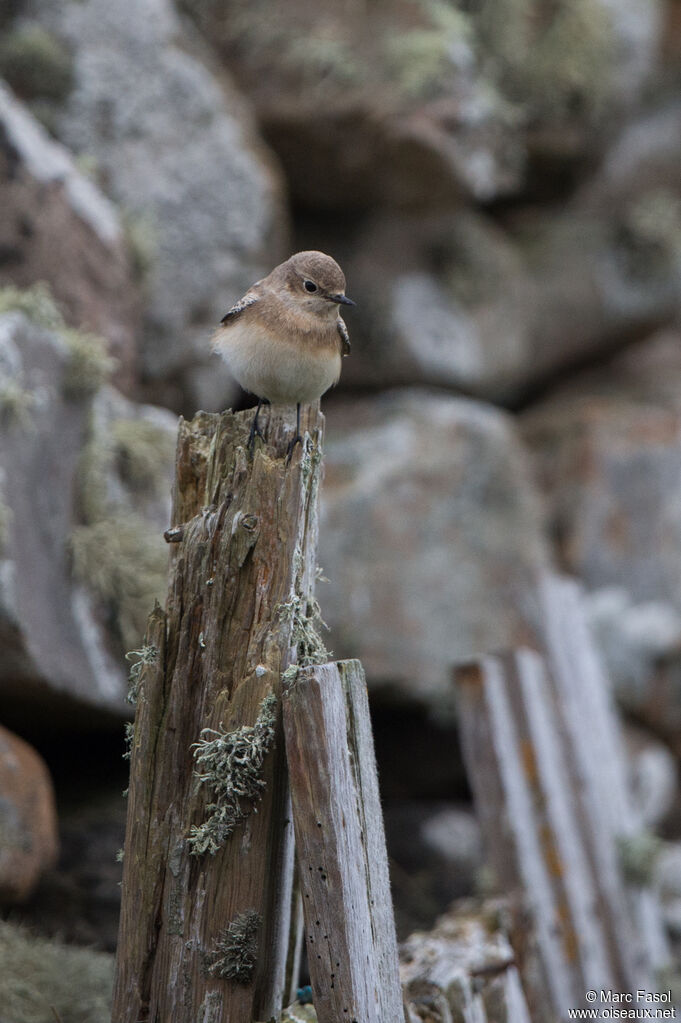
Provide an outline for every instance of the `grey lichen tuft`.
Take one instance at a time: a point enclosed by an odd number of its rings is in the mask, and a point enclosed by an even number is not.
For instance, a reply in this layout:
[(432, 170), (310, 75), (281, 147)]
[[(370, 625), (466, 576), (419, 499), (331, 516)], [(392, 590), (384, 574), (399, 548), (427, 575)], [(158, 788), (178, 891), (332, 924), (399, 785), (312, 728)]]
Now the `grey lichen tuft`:
[(250, 909), (237, 915), (230, 923), (217, 940), (208, 962), (208, 972), (214, 976), (241, 984), (247, 984), (251, 982), (257, 962), (258, 946), (258, 936), (262, 921), (261, 915), (254, 909)]
[(203, 729), (200, 740), (193, 746), (196, 771), (200, 784), (208, 786), (214, 799), (206, 806), (207, 818), (201, 825), (192, 825), (188, 838), (190, 852), (194, 855), (201, 855), (207, 852), (213, 855), (222, 847), (238, 825), (254, 812), (265, 788), (263, 773), (264, 759), (274, 744), (277, 700), (271, 691), (262, 701), (254, 726), (243, 725), (231, 732)]
[(295, 647), (297, 656), (297, 666), (302, 667), (324, 663), (330, 660), (332, 655), (327, 649), (322, 638), (322, 630), (328, 628), (321, 615), (321, 610), (315, 597), (305, 598), (296, 592), (286, 603), (279, 606), (278, 612), (282, 621), (291, 627), (291, 645)]
[(142, 671), (145, 665), (152, 665), (157, 663), (159, 650), (153, 645), (148, 646), (144, 645), (140, 650), (132, 650), (126, 653), (125, 658), (130, 664), (128, 679), (129, 686), (127, 696), (127, 702), (134, 706), (138, 702), (140, 681)]

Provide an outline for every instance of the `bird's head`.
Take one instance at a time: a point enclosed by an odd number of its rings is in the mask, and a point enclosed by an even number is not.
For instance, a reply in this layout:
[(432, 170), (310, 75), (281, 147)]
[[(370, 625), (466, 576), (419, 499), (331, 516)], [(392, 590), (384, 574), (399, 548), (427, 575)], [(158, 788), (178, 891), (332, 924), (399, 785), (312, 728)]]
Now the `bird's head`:
[(336, 318), (339, 304), (354, 306), (354, 302), (345, 295), (346, 280), (340, 266), (330, 256), (318, 251), (303, 251), (294, 255), (282, 265), (285, 286), (296, 303), (311, 312), (324, 317)]

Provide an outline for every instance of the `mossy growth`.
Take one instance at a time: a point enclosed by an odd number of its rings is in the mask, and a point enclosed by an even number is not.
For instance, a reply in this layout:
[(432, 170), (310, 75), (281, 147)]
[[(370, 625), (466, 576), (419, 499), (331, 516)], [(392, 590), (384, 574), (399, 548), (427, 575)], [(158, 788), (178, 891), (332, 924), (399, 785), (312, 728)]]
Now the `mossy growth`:
[(361, 82), (364, 76), (362, 67), (356, 58), (352, 47), (333, 34), (316, 32), (303, 37), (297, 36), (289, 40), (285, 51), (284, 62), (299, 72), (304, 80), (308, 80), (318, 86), (327, 79), (339, 84), (353, 85)]
[(49, 286), (44, 282), (38, 282), (29, 288), (21, 289), (11, 285), (0, 288), (0, 315), (10, 312), (20, 312), (27, 316), (32, 322), (44, 328), (60, 332), (64, 327), (64, 319), (53, 298)]
[(277, 699), (272, 691), (262, 701), (254, 726), (243, 725), (231, 732), (203, 728), (200, 740), (194, 746), (195, 772), (200, 784), (208, 787), (213, 800), (206, 807), (206, 818), (203, 823), (191, 827), (188, 839), (190, 852), (197, 856), (207, 852), (213, 855), (221, 848), (236, 828), (253, 812), (265, 788), (263, 774), (264, 760), (274, 743)]
[(474, 0), (470, 8), (480, 44), (479, 51), (484, 74), (524, 108), (527, 118), (585, 116), (592, 118), (601, 115), (609, 95), (612, 65), (615, 54), (612, 18), (605, 5), (588, 0), (556, 0), (548, 5), (535, 0)]
[(211, 975), (242, 984), (249, 984), (252, 980), (257, 962), (258, 948), (258, 937), (262, 921), (261, 915), (254, 909), (250, 909), (237, 915), (229, 924), (216, 941), (214, 948), (208, 959), (207, 970)]
[(124, 648), (133, 648), (145, 630), (148, 612), (156, 600), (162, 597), (166, 587), (167, 553), (157, 530), (135, 513), (128, 512), (109, 517), (87, 525), (76, 527), (71, 538), (71, 550), (74, 576), (98, 597), (109, 613), (110, 625), (118, 635)]
[(469, 16), (443, 0), (422, 0), (421, 7), (430, 25), (390, 35), (385, 41), (384, 48), (388, 71), (404, 95), (417, 99), (427, 99), (441, 92), (448, 73), (462, 63), (470, 63), (473, 58), (472, 46), (474, 39)]
[(639, 196), (629, 207), (625, 214), (621, 228), (621, 239), (629, 253), (629, 261), (632, 270), (642, 275), (662, 272), (666, 266), (672, 266), (681, 262), (681, 199), (674, 193), (665, 189), (656, 189)]
[(138, 278), (144, 282), (148, 277), (158, 256), (158, 238), (156, 229), (149, 215), (123, 209), (121, 213), (122, 224), (126, 246), (132, 263), (133, 270)]
[(3, 556), (8, 544), (10, 536), (10, 530), (13, 512), (3, 499), (2, 489), (0, 486), (0, 558)]
[(637, 887), (649, 887), (652, 883), (655, 863), (663, 847), (663, 843), (661, 839), (650, 831), (644, 830), (636, 834), (622, 837), (618, 840), (619, 863), (626, 882)]
[(82, 399), (93, 395), (110, 376), (117, 364), (115, 359), (108, 355), (106, 343), (101, 337), (84, 331), (65, 328), (60, 332), (68, 348), (68, 360), (62, 380), (62, 389), (65, 396), (74, 399)]
[(147, 420), (141, 419), (120, 419), (113, 423), (111, 432), (121, 477), (133, 490), (140, 491), (156, 490), (165, 480), (165, 469), (172, 457), (174, 446), (174, 440), (168, 431)]
[(21, 312), (37, 325), (59, 334), (66, 346), (68, 354), (62, 380), (62, 391), (68, 398), (79, 399), (93, 395), (109, 377), (117, 365), (116, 360), (108, 355), (106, 341), (97, 335), (67, 326), (60, 310), (51, 293), (49, 286), (44, 282), (39, 282), (29, 288), (21, 289), (11, 286), (0, 288), (0, 315), (10, 312)]
[(54, 1023), (57, 1017), (68, 1023), (99, 1023), (110, 1018), (110, 1003), (113, 980), (114, 962), (113, 956), (32, 936), (27, 930), (0, 920), (0, 1016), (12, 1023)]
[(27, 425), (30, 420), (30, 413), (35, 401), (35, 397), (33, 393), (21, 386), (20, 380), (8, 378), (0, 379), (0, 426)]
[(74, 85), (73, 57), (61, 41), (38, 23), (29, 22), (20, 24), (6, 34), (0, 45), (0, 74), (23, 100), (47, 99), (61, 103), (67, 98)]

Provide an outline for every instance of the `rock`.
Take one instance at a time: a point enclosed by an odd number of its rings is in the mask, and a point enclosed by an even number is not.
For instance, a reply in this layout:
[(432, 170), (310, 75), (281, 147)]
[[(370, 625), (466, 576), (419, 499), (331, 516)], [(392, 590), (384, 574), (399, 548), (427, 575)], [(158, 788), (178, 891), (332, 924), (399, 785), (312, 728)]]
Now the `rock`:
[(549, 565), (541, 530), (538, 505), (510, 417), (479, 403), (414, 389), (327, 407), (326, 478), (323, 486), (319, 559), (331, 582), (318, 591), (324, 614), (331, 627), (330, 643), (337, 658), (352, 653), (361, 658), (371, 685), (394, 683), (404, 691), (429, 698), (450, 692), (451, 665), (478, 652), (530, 641), (537, 618), (534, 588), (535, 574)]
[(662, 905), (665, 922), (671, 933), (677, 939), (681, 937), (681, 842), (670, 842), (664, 844), (656, 858), (654, 866), (654, 877)]
[(465, 196), (482, 202), (516, 193), (523, 188), (527, 158), (537, 149), (565, 162), (599, 145), (598, 124), (611, 123), (639, 97), (655, 61), (661, 26), (661, 3), (632, 0), (560, 0), (548, 14), (538, 0), (495, 0), (462, 8), (441, 2), (417, 3), (394, 0), (388, 5), (339, 8), (328, 0), (316, 6), (313, 18), (304, 0), (288, 2), (286, 19), (273, 26), (264, 0), (248, 5), (202, 0), (182, 0), (254, 101), (266, 137), (283, 161), (296, 200), (307, 208), (366, 209), (377, 205), (441, 205)]
[(109, 349), (119, 362), (118, 380), (129, 387), (134, 379), (135, 336), (140, 320), (140, 303), (118, 213), (96, 186), (77, 169), (68, 151), (48, 137), (44, 129), (4, 85), (0, 84), (0, 211), (0, 284), (27, 287), (37, 281), (47, 281), (69, 324), (101, 334), (108, 342)]
[(55, 864), (58, 853), (58, 838), (55, 800), (50, 776), (42, 759), (29, 745), (0, 725), (0, 903), (24, 901), (34, 890), (44, 872)]
[(79, 708), (123, 715), (126, 686), (123, 652), (139, 645), (155, 597), (165, 595), (167, 550), (161, 534), (168, 521), (176, 419), (168, 412), (133, 404), (103, 384), (109, 365), (95, 338), (65, 329), (42, 292), (11, 294), (19, 311), (0, 314), (0, 533), (0, 706), (6, 715), (30, 706), (31, 724), (49, 720), (51, 729), (76, 717)]
[[(24, 17), (33, 19), (63, 42), (73, 54), (73, 86), (65, 102), (55, 110), (53, 124), (57, 136), (79, 156), (92, 161), (107, 192), (125, 212), (145, 264), (146, 319), (140, 354), (141, 369), (151, 394), (166, 395), (192, 411), (204, 404), (201, 389), (188, 394), (181, 375), (187, 367), (208, 362), (210, 334), (230, 304), (284, 256), (284, 231), (280, 180), (270, 158), (256, 137), (248, 110), (223, 73), (214, 74), (204, 46), (181, 23), (170, 0), (127, 0), (113, 5), (104, 0), (72, 0), (56, 6), (48, 0), (29, 0)], [(235, 389), (217, 359), (212, 372), (223, 379), (222, 408)]]
[[(32, 897), (14, 910), (13, 918), (50, 937), (57, 937), (71, 944), (84, 945), (101, 951), (116, 952), (121, 897), (122, 855), (126, 824), (127, 803), (122, 794), (126, 781), (121, 779), (124, 773), (116, 764), (110, 764), (112, 780), (100, 783), (85, 799), (81, 793), (68, 792), (59, 821), (61, 851), (58, 863), (45, 873)], [(111, 757), (118, 757), (120, 751), (111, 743)], [(100, 765), (90, 764), (91, 773), (95, 773)]]
[(681, 193), (650, 187), (615, 207), (594, 208), (592, 200), (574, 200), (561, 214), (549, 214), (544, 210), (516, 214), (505, 229), (481, 214), (468, 211), (431, 216), (391, 213), (372, 218), (357, 238), (346, 270), (350, 291), (359, 303), (359, 314), (352, 318), (353, 354), (343, 369), (342, 386), (384, 387), (409, 382), (451, 387), (496, 402), (519, 404), (560, 373), (613, 348), (613, 342), (649, 335), (653, 326), (674, 321), (679, 311), (681, 284)]
[(3, 965), (0, 975), (0, 1023), (53, 1023), (58, 1018), (74, 1023), (100, 1023), (109, 1018), (114, 968), (113, 956), (67, 945), (37, 937), (28, 931), (9, 922), (0, 921), (0, 960)]

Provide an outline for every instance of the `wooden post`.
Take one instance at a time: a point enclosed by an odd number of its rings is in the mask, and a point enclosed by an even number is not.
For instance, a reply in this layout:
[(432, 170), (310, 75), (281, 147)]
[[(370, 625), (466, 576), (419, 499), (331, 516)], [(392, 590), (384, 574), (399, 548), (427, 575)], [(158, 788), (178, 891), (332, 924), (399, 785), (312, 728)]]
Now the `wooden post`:
[(297, 448), (289, 466), (284, 456), (293, 432), (293, 417), (270, 408), (265, 448), (258, 441), (251, 459), (246, 444), (252, 413), (198, 414), (192, 422), (180, 422), (172, 522), (166, 537), (172, 548), (167, 610), (152, 613), (139, 671), (136, 718), (131, 755), (130, 793), (113, 1016), (113, 1023), (250, 1023), (278, 1015), (291, 984), (285, 969), (289, 956), (293, 866), (293, 839), (281, 720), (281, 675), (304, 648), (311, 627), (312, 597), (316, 565), (317, 504), (323, 420), (317, 407), (308, 407), (303, 416), (304, 449)]
[(384, 834), (364, 673), (358, 660), (301, 668), (284, 692), (284, 724), (291, 785), (294, 824), (305, 924), (305, 940), (318, 1023), (398, 1023), (406, 1018), (399, 976), (398, 958)]

